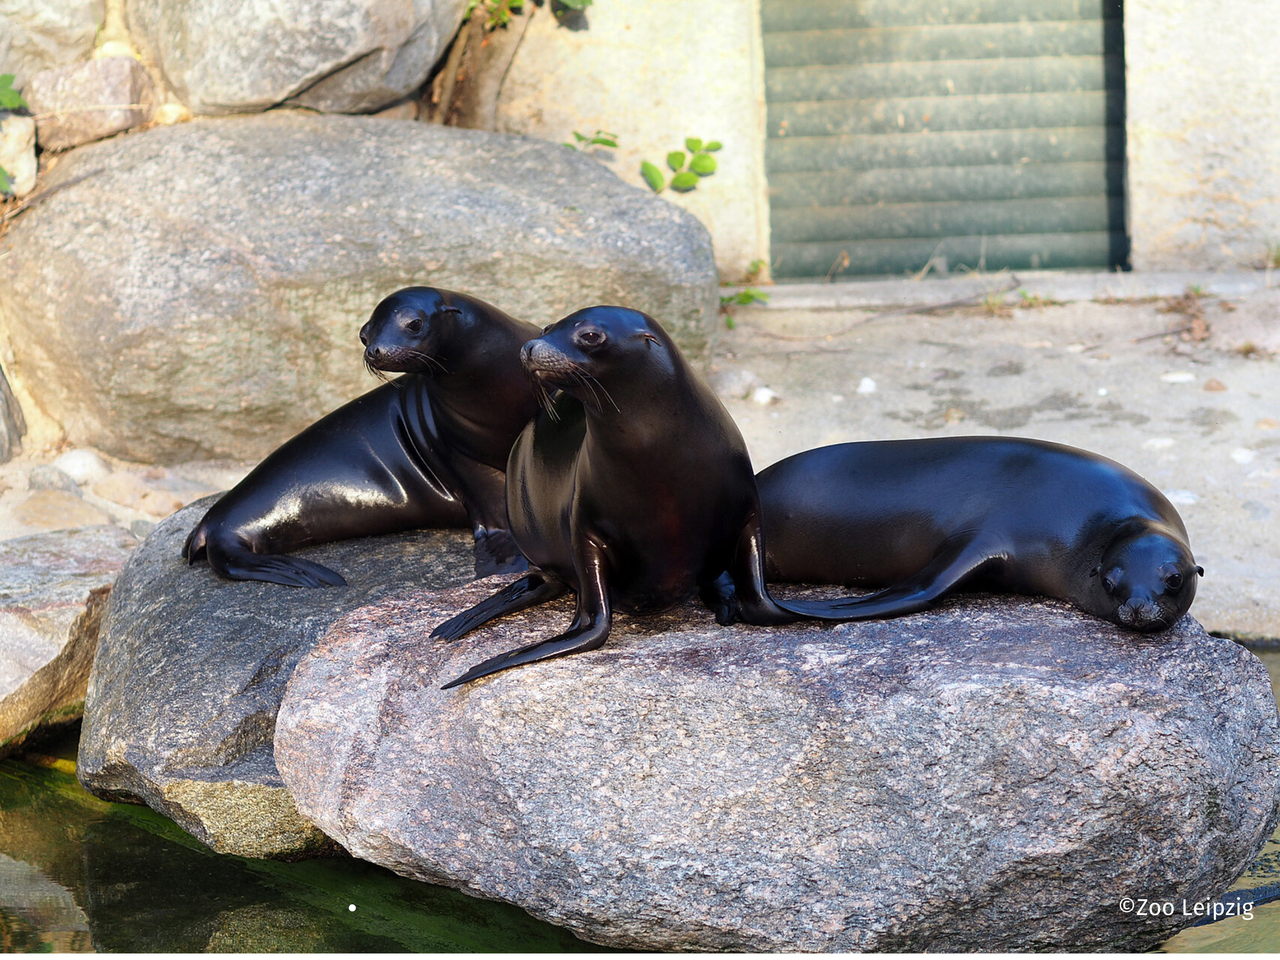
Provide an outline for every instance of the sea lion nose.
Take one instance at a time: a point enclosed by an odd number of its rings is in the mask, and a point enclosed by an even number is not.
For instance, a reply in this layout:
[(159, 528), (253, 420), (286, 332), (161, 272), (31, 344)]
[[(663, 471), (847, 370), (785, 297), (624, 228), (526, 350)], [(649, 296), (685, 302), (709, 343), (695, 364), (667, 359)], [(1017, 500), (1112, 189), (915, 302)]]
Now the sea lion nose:
[(550, 369), (555, 367), (554, 360), (560, 356), (559, 352), (552, 346), (539, 339), (535, 339), (525, 343), (521, 349), (521, 361), (526, 370)]
[(381, 360), (386, 355), (386, 351), (379, 345), (368, 346), (365, 352), (366, 358), (370, 361), (374, 361)]

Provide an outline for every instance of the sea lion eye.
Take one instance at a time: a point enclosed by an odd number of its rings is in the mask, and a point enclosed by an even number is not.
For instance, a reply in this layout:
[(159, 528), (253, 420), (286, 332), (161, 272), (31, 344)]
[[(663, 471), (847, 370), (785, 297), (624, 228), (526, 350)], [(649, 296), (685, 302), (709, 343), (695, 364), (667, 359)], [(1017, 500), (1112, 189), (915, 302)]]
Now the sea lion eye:
[(1102, 579), (1102, 585), (1105, 592), (1109, 595), (1115, 594), (1116, 586), (1114, 580), (1109, 576), (1104, 576)]
[(579, 329), (575, 335), (575, 339), (580, 345), (593, 347), (601, 345), (606, 339), (605, 334), (598, 329), (594, 328)]
[(1183, 578), (1180, 572), (1174, 572), (1169, 574), (1163, 579), (1167, 590), (1176, 591), (1183, 585)]

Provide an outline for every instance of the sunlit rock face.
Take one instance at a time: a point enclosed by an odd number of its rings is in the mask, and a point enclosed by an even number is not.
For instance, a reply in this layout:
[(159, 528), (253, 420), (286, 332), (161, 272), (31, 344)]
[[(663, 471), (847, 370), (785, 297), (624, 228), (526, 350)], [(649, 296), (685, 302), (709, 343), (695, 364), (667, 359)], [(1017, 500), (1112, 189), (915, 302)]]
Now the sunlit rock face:
[(514, 669), (447, 692), (439, 688), (479, 660), (566, 629), (573, 610), (569, 598), (504, 619), (450, 645), (426, 640), (433, 625), (489, 594), (496, 580), (390, 600), (344, 617), (296, 666), (276, 723), (275, 760), (300, 812), (353, 853), (410, 876), (513, 902), (596, 943), (650, 950), (1145, 950), (1194, 917), (1139, 917), (1118, 908), (1121, 896), (1180, 902), (1219, 895), (1245, 869), (1275, 827), (1280, 793), (1280, 740), (1276, 705), (1263, 664), (1240, 646), (1210, 636), (1190, 617), (1156, 637), (1136, 636), (1048, 601), (963, 597), (901, 620), (829, 626), (720, 627), (696, 604), (654, 618), (619, 617), (603, 649)]

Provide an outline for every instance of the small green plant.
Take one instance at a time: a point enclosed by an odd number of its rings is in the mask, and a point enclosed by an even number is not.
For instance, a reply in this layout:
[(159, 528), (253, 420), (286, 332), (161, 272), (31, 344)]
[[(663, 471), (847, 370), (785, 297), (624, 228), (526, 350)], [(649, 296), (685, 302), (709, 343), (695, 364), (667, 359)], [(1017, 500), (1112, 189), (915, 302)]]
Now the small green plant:
[(482, 8), (486, 16), (484, 27), (486, 31), (490, 32), (510, 23), (513, 14), (522, 12), (524, 0), (470, 0), (465, 17), (469, 18), (477, 7)]
[(15, 74), (2, 74), (0, 78), (0, 110), (13, 110), (27, 107), (28, 105), (18, 92), (12, 89), (12, 84), (15, 78)]
[(573, 131), (574, 142), (566, 142), (562, 144), (572, 149), (586, 148), (596, 146), (601, 146), (609, 148), (617, 148), (617, 134), (604, 131), (597, 129), (594, 134), (588, 135), (583, 134), (578, 131)]
[(725, 317), (725, 324), (728, 329), (734, 329), (736, 325), (730, 309), (735, 306), (748, 306), (755, 303), (763, 304), (769, 302), (769, 295), (757, 289), (748, 287), (735, 293), (720, 296), (720, 308)]
[(1280, 242), (1275, 243), (1268, 243), (1267, 247), (1266, 266), (1272, 269), (1280, 268)]
[(757, 282), (767, 265), (766, 260), (757, 258), (749, 263), (745, 276), (745, 282), (749, 284)]
[(655, 193), (659, 193), (668, 186), (678, 192), (689, 192), (696, 188), (701, 178), (713, 175), (717, 168), (717, 161), (711, 154), (721, 149), (722, 145), (718, 140), (705, 143), (701, 139), (689, 137), (684, 142), (690, 156), (679, 150), (669, 152), (666, 158), (667, 166), (674, 172), (669, 185), (661, 168), (647, 160), (641, 163), (641, 173), (645, 181)]

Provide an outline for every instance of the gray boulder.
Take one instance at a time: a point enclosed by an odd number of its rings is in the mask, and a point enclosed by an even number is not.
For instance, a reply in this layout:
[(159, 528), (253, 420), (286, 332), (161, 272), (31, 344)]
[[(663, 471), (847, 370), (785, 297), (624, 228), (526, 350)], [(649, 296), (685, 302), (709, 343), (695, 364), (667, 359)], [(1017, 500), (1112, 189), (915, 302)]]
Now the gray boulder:
[(130, 532), (104, 525), (22, 537), (0, 542), (0, 758), (16, 750), (30, 734), (42, 728), (70, 723), (80, 716), (109, 587), (137, 544)]
[(77, 774), (87, 789), (104, 798), (146, 803), (219, 852), (255, 857), (290, 859), (332, 852), (333, 844), (298, 814), (275, 768), (272, 746), (276, 712), (293, 665), (340, 615), (395, 592), (430, 584), (457, 584), (472, 580), (473, 561), (469, 531), (436, 531), (344, 542), (316, 548), (301, 554), (344, 573), (349, 587), (310, 590), (218, 579), (203, 562), (190, 567), (179, 557), (183, 539), (216, 498), (206, 498), (165, 519), (142, 544), (118, 579), (105, 620), (87, 696)]
[(710, 238), (696, 218), (647, 192), (624, 184), (603, 166), (557, 144), (412, 122), (283, 112), (162, 127), (70, 151), (48, 178), (50, 187), (86, 172), (94, 175), (59, 192), (12, 223), (7, 237), (13, 252), (0, 261), (0, 336), (8, 333), (16, 361), (9, 369), (77, 443), (143, 462), (260, 457), (323, 414), (375, 385), (362, 368), (358, 330), (380, 298), (407, 284), (431, 284), (474, 294), (521, 318), (544, 325), (582, 306), (611, 302), (637, 307), (661, 319), (686, 349), (698, 351), (715, 323), (718, 298)]
[(153, 82), (140, 63), (132, 57), (116, 55), (40, 72), (31, 78), (25, 95), (32, 111), (37, 117), (37, 140), (44, 150), (62, 150), (84, 143), (104, 138), (150, 121), (156, 103)]
[(334, 0), (321, 4), (301, 0), (281, 0), (268, 4), (247, 4), (239, 0), (130, 0), (127, 11), (130, 33), (153, 58), (181, 99), (197, 114), (255, 113), (286, 102), (327, 112), (372, 112), (418, 89), (457, 30), (468, 0)]
[(15, 73), (14, 89), (22, 90), (30, 77), (39, 71), (76, 62), (92, 51), (97, 31), (104, 18), (105, 0), (0, 0), (0, 74)]
[(0, 463), (7, 462), (22, 451), (21, 438), (25, 435), (27, 427), (20, 403), (14, 395), (3, 369), (0, 367)]
[(923, 614), (889, 622), (766, 629), (717, 626), (694, 606), (652, 619), (619, 618), (604, 649), (509, 671), (457, 690), (438, 689), (474, 662), (565, 628), (572, 615), (569, 599), (511, 617), (453, 645), (423, 643), (430, 626), (489, 593), (499, 577), (461, 588), (391, 600), (345, 617), (295, 668), (276, 722), (276, 761), (300, 811), (355, 855), (417, 878), (508, 901), (597, 943), (648, 950), (813, 951), (1146, 950), (1194, 917), (1136, 917), (1117, 906), (1124, 895), (1179, 902), (1215, 897), (1245, 869), (1276, 827), (1280, 790), (1280, 723), (1266, 670), (1252, 654), (1187, 619), (1157, 638), (1131, 635), (1052, 602), (968, 597)]

